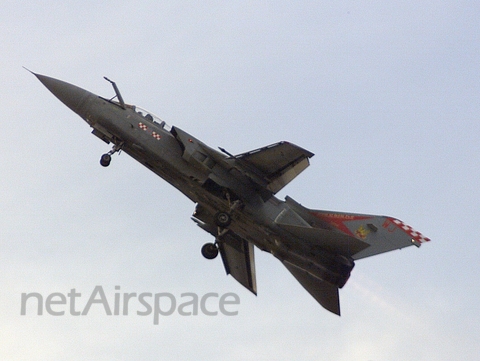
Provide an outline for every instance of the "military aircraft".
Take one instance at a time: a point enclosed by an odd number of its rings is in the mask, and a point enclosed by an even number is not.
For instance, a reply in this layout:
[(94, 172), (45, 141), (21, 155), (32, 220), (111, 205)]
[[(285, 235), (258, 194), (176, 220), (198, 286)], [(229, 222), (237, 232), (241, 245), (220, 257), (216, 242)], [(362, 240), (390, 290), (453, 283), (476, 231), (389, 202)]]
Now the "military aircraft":
[(201, 228), (212, 235), (216, 241), (204, 245), (200, 251), (205, 258), (213, 259), (220, 253), (226, 272), (253, 293), (257, 293), (254, 246), (271, 254), (281, 261), (306, 290), (327, 310), (340, 316), (339, 290), (347, 283), (356, 260), (413, 245), (418, 246), (430, 240), (398, 219), (390, 217), (319, 210), (306, 208), (287, 196), (283, 202), (274, 195), (309, 166), (309, 160), (314, 154), (294, 144), (284, 141), (234, 156), (224, 149), (215, 150), (176, 126), (171, 127), (152, 113), (125, 103), (115, 82), (105, 78), (113, 87), (115, 94), (112, 98), (105, 98), (63, 81), (33, 73), (49, 91), (90, 125), (93, 134), (106, 143), (113, 145), (110, 151), (101, 156), (100, 164), (105, 167), (109, 165), (113, 154), (122, 150), (179, 190), (196, 204), (192, 219)]

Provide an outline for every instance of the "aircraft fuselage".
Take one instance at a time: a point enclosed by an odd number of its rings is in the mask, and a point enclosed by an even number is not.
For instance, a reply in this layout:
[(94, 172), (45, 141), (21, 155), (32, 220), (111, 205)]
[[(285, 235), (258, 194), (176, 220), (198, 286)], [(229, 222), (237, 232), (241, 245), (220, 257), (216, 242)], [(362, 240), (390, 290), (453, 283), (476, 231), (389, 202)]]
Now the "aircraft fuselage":
[(418, 246), (429, 239), (397, 219), (390, 217), (307, 209), (287, 196), (284, 202), (273, 196), (306, 168), (313, 153), (288, 142), (281, 142), (252, 151), (234, 156), (221, 148), (219, 152), (177, 127), (170, 127), (151, 113), (132, 105), (125, 104), (115, 83), (111, 82), (116, 93), (117, 101), (108, 100), (71, 84), (38, 74), (34, 75), (60, 100), (89, 124), (93, 129), (92, 133), (105, 142), (113, 144), (113, 148), (101, 157), (101, 166), (109, 166), (113, 154), (122, 150), (164, 179), (197, 204), (192, 218), (199, 226), (213, 236), (217, 242), (204, 245), (201, 252), (206, 258), (213, 259), (220, 251), (226, 272), (255, 294), (256, 288), (253, 245), (272, 254), (279, 259), (310, 294), (324, 307), (334, 313), (340, 314), (338, 289), (345, 285), (354, 266), (354, 260), (413, 245)]
[[(123, 104), (106, 99), (68, 83), (41, 75), (36, 75), (45, 86), (58, 98), (87, 122), (93, 129), (92, 133), (104, 141), (113, 144), (171, 184), (194, 202), (208, 208), (207, 215), (222, 210), (228, 212), (235, 201), (241, 201), (241, 212), (231, 212), (235, 221), (229, 225), (229, 229), (263, 250), (271, 253), (280, 260), (302, 265), (314, 274), (333, 281), (341, 287), (349, 277), (353, 264), (327, 251), (317, 249), (313, 250), (296, 237), (278, 228), (275, 221), (282, 212), (290, 212), (289, 206), (268, 192), (262, 190), (237, 168), (229, 157), (209, 147), (191, 135), (176, 127), (168, 129), (166, 123), (154, 119), (153, 115), (131, 105)], [(209, 227), (201, 227), (217, 238), (217, 229)], [(202, 221), (211, 225), (210, 219), (205, 219), (199, 214), (194, 214)]]

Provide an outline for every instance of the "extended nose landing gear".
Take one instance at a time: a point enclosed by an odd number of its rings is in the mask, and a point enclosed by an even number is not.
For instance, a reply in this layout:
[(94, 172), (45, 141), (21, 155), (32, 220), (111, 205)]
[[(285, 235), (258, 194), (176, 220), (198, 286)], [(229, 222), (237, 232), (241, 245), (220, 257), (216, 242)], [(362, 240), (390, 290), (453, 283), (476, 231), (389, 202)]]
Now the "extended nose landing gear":
[(111, 161), (111, 155), (107, 153), (108, 154), (104, 154), (101, 156), (100, 163), (103, 167), (108, 167)]
[(112, 150), (111, 150), (107, 153), (102, 155), (100, 159), (100, 164), (104, 167), (110, 166), (109, 165), (111, 161), (111, 155), (113, 155), (115, 153), (120, 151), (123, 145), (123, 143), (121, 143), (113, 146)]

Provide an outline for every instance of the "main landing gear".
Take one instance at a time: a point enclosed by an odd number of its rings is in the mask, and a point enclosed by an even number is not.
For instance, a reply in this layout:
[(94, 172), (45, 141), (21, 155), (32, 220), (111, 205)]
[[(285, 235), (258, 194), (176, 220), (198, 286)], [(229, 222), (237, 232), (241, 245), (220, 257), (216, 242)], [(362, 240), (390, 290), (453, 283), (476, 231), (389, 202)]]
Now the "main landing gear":
[(218, 228), (216, 239), (215, 243), (207, 243), (202, 247), (201, 252), (204, 257), (208, 259), (212, 259), (216, 258), (219, 252), (219, 246), (222, 241), (223, 243), (223, 236), (229, 231), (228, 228), (232, 222), (232, 218), (231, 213), (237, 209), (243, 206), (242, 202), (238, 199), (232, 201), (230, 194), (227, 190), (225, 193), (225, 197), (228, 202), (229, 211), (219, 211), (213, 215), (213, 222)]
[(231, 215), (227, 212), (218, 211), (214, 216), (214, 221), (217, 226), (221, 228), (225, 228), (229, 226), (231, 222)]
[(207, 259), (212, 259), (216, 258), (219, 252), (218, 245), (217, 247), (217, 242), (215, 243), (206, 243), (206, 244), (202, 246), (201, 251), (202, 255)]
[(115, 153), (120, 151), (123, 145), (123, 143), (121, 143), (113, 146), (113, 148), (107, 153), (102, 155), (100, 159), (100, 164), (104, 167), (110, 166), (109, 165), (111, 161), (111, 156)]
[(227, 228), (230, 224), (232, 220), (230, 213), (221, 211), (218, 211), (214, 216), (214, 223), (218, 228), (218, 232), (217, 239), (215, 243), (207, 243), (201, 248), (201, 252), (204, 257), (209, 260), (213, 259), (217, 257), (219, 252), (219, 244), (221, 241), (221, 237), (228, 232)]

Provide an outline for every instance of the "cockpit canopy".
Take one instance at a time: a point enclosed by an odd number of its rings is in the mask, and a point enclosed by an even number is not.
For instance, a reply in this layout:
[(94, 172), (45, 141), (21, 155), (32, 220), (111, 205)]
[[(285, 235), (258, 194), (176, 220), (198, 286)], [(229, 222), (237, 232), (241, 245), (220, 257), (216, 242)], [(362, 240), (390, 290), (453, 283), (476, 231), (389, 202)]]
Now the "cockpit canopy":
[(169, 125), (159, 117), (152, 113), (140, 107), (132, 105), (133, 106), (130, 106), (136, 113), (142, 116), (146, 119), (152, 122), (168, 131), (172, 130), (170, 125)]

